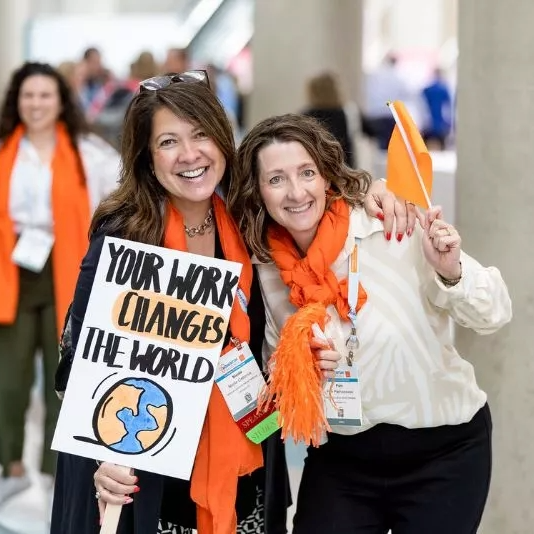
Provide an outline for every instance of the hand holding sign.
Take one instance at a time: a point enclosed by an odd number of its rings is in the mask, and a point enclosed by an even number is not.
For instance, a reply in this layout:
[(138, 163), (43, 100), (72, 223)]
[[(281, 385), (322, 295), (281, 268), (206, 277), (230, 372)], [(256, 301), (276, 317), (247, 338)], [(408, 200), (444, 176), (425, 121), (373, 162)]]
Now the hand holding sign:
[(129, 496), (138, 492), (137, 477), (133, 476), (133, 471), (129, 468), (127, 468), (108, 463), (101, 463), (94, 476), (95, 487), (98, 500), (98, 505), (100, 514), (101, 534), (114, 534), (117, 529), (118, 521), (123, 504), (131, 504), (134, 500)]

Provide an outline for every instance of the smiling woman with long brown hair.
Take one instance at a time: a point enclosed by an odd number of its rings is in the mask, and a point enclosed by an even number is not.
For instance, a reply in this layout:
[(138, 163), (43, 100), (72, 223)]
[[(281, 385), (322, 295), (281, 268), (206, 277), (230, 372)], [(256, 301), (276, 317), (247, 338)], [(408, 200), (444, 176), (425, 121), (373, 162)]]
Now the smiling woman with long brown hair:
[[(230, 347), (230, 336), (249, 343), (252, 352), (261, 365), (265, 321), (262, 297), (247, 249), (222, 200), (235, 171), (234, 136), (225, 112), (209, 86), (204, 71), (193, 71), (177, 75), (156, 77), (142, 82), (126, 113), (121, 153), (123, 162), (118, 189), (100, 205), (93, 218), (90, 243), (77, 284), (71, 313), (72, 345), (75, 350), (104, 240), (106, 235), (237, 262), (243, 265), (238, 290), (247, 304), (244, 310), (235, 298), (225, 348)], [(260, 446), (250, 442), (234, 421), (216, 386), (211, 396), (190, 482), (141, 471), (126, 476), (117, 466), (60, 453), (51, 531), (55, 534), (90, 534), (98, 532), (98, 525), (107, 504), (124, 504), (119, 530), (123, 534), (190, 533), (196, 530), (200, 534), (257, 533), (280, 534), (286, 532), (286, 509), (290, 502), (288, 480), (283, 444), (276, 433)], [(64, 389), (67, 384), (58, 384), (58, 389)]]

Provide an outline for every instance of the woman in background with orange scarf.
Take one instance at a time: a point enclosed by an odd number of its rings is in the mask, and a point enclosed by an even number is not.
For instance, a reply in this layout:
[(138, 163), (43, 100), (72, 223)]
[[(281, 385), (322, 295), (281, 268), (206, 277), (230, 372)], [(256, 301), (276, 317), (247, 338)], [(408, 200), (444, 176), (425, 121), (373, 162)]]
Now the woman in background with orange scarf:
[[(271, 356), (269, 392), (280, 410), (283, 435), (314, 445), (309, 448), (300, 485), (293, 534), (423, 534), (471, 534), (477, 531), (488, 492), (491, 469), (491, 421), (486, 394), (478, 387), (472, 366), (454, 349), (450, 320), (482, 334), (491, 334), (511, 320), (511, 304), (507, 289), (496, 267), (485, 268), (462, 251), (459, 232), (443, 219), (438, 206), (418, 215), (419, 223), (410, 239), (384, 240), (382, 222), (369, 217), (361, 207), (371, 182), (369, 174), (346, 167), (340, 144), (315, 120), (296, 114), (262, 120), (243, 140), (237, 155), (239, 174), (228, 195), (228, 203), (250, 248), (255, 254), (266, 310), (266, 339)], [(325, 377), (333, 380), (324, 386)]]
[(27, 63), (14, 72), (3, 103), (0, 116), (0, 364), (0, 463), (3, 468), (3, 477), (0, 481), (0, 503), (29, 487), (30, 481), (22, 461), (25, 415), (34, 378), (34, 355), (39, 348), (42, 352), (46, 414), (42, 472), (53, 477), (55, 470), (55, 455), (49, 450), (60, 403), (53, 392), (54, 375), (57, 364), (57, 344), (64, 317), (73, 295), (80, 264), (86, 249), (91, 214), (101, 199), (115, 187), (118, 175), (118, 154), (96, 136), (91, 135), (64, 79), (49, 64)]

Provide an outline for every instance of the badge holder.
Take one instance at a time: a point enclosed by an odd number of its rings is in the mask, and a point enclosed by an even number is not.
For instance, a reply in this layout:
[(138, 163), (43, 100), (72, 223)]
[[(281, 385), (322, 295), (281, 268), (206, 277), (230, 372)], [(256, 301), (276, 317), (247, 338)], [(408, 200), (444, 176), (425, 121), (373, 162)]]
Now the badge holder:
[(224, 397), (233, 419), (249, 440), (256, 444), (261, 443), (280, 428), (278, 422), (279, 414), (273, 403), (264, 411), (258, 411), (258, 400), (265, 386), (265, 381), (262, 373), (247, 343), (233, 338), (234, 348), (220, 357), (215, 379), (216, 383)]
[[(362, 426), (361, 394), (357, 367), (352, 362), (335, 370), (335, 377), (326, 380), (323, 387), (324, 407), (326, 419), (330, 425), (337, 426)], [(328, 344), (329, 342), (326, 336), (317, 323), (312, 324), (312, 332), (316, 338)]]
[(39, 228), (25, 228), (22, 232), (12, 253), (12, 261), (18, 266), (36, 273), (40, 273), (49, 257), (54, 243), (54, 236), (49, 232)]

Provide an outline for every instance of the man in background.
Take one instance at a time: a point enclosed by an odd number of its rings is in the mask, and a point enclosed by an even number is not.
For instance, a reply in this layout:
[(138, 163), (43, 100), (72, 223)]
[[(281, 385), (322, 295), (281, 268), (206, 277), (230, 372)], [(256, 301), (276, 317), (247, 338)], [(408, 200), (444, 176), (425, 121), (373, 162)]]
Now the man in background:
[(378, 147), (382, 150), (386, 150), (395, 125), (395, 122), (388, 107), (386, 102), (398, 100), (408, 101), (411, 96), (408, 87), (398, 71), (396, 55), (388, 54), (381, 65), (367, 77), (365, 91), (365, 99), (366, 103), (362, 123), (362, 132), (377, 141)]
[(427, 117), (426, 123), (423, 129), (423, 137), (429, 149), (434, 150), (444, 150), (446, 146), (446, 142), (451, 130), (452, 118), (452, 102), (451, 93), (445, 79), (443, 72), (439, 68), (434, 70), (434, 75), (433, 79), (429, 85), (423, 89), (422, 94), (423, 101), (426, 105)]

